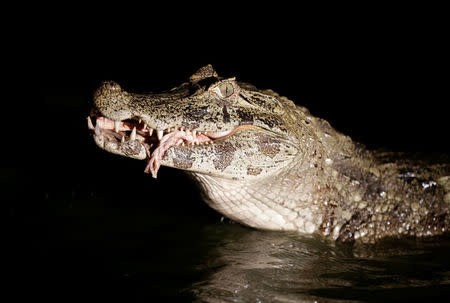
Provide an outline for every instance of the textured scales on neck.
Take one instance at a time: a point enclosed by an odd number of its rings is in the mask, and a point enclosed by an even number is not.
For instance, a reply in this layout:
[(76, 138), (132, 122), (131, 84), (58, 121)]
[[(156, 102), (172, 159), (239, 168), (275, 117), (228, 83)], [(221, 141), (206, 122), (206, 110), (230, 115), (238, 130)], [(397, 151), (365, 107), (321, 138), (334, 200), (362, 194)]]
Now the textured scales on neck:
[(138, 94), (126, 92), (115, 82), (105, 82), (94, 95), (94, 107), (87, 126), (93, 131), (96, 144), (101, 148), (116, 154), (148, 161), (146, 171), (156, 177), (160, 165), (182, 169), (192, 174), (201, 186), (206, 201), (213, 209), (238, 222), (260, 229), (297, 231), (303, 233), (317, 233), (339, 241), (373, 243), (379, 238), (401, 236), (434, 236), (447, 232), (450, 221), (450, 164), (447, 156), (425, 160), (402, 154), (380, 153), (368, 150), (332, 128), (328, 122), (313, 116), (304, 108), (270, 90), (259, 90), (249, 84), (237, 82), (235, 78), (222, 79), (209, 64), (190, 77), (190, 81), (165, 93), (153, 94)]

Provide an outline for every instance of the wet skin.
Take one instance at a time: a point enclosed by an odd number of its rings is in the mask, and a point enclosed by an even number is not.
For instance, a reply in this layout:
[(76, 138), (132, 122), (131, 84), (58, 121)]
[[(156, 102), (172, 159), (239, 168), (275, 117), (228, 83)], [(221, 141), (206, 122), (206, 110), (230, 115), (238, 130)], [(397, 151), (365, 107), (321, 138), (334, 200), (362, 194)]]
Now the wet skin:
[(293, 230), (303, 233), (316, 233), (343, 242), (373, 243), (378, 239), (386, 237), (409, 236), (423, 237), (439, 235), (448, 231), (450, 196), (450, 167), (447, 155), (426, 160), (410, 155), (371, 151), (332, 128), (327, 121), (313, 116), (304, 108), (270, 90), (260, 90), (249, 84), (219, 77), (209, 64), (190, 77), (189, 81), (167, 92), (158, 94), (139, 94), (127, 92), (114, 82), (104, 82), (94, 95), (94, 108), (87, 122), (97, 145), (106, 151), (136, 159), (147, 159), (146, 171), (156, 177), (160, 166), (176, 167), (190, 173), (198, 182), (208, 204), (224, 215), (243, 224), (257, 228), (275, 230)]

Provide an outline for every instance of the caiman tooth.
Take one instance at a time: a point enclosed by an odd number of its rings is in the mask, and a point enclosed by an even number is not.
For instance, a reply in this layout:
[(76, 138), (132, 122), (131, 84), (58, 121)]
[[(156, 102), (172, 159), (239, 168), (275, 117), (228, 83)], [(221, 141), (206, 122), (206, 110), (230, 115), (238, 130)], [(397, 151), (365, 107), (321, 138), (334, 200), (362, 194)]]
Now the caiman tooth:
[(149, 129), (149, 136), (152, 136), (154, 129), (150, 128)]
[(130, 136), (130, 140), (133, 140), (133, 142), (136, 138), (136, 127), (134, 127), (132, 131)]
[(143, 119), (139, 118), (138, 123), (141, 124), (142, 120)]
[(121, 143), (124, 143), (125, 141), (125, 137), (123, 134), (121, 138)]
[(157, 136), (158, 140), (161, 140), (163, 136), (164, 131), (160, 130), (157, 130)]
[(147, 125), (145, 123), (142, 129), (144, 132), (147, 128)]
[(114, 121), (114, 129), (117, 134), (119, 131), (120, 121)]
[(192, 133), (193, 136), (195, 137), (197, 133), (197, 131), (195, 130), (193, 130)]
[(88, 129), (93, 130), (95, 129), (93, 125), (90, 117), (89, 116), (87, 117)]

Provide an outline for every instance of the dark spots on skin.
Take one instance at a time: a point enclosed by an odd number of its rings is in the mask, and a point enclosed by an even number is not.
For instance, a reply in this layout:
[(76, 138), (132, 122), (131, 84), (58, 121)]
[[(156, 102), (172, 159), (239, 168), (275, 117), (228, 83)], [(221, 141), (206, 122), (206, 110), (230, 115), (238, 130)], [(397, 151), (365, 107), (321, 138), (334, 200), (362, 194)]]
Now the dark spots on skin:
[(252, 125), (254, 122), (253, 116), (249, 113), (240, 109), (237, 109), (236, 112), (240, 120), (240, 124), (243, 125)]
[(372, 172), (367, 172), (362, 170), (355, 166), (351, 158), (341, 154), (342, 158), (335, 158), (333, 166), (340, 174), (347, 177), (351, 180), (356, 180), (360, 182), (362, 186), (368, 188), (364, 195), (363, 199), (367, 199), (369, 200), (374, 199), (379, 196), (379, 194), (385, 190), (380, 181)]
[(222, 110), (223, 118), (223, 122), (225, 123), (229, 123), (230, 121), (230, 116), (228, 112), (227, 111), (227, 107), (225, 106), (223, 106)]
[(175, 148), (174, 151), (175, 157), (174, 155), (173, 162), (175, 167), (181, 169), (190, 169), (192, 166), (195, 160), (192, 156), (192, 152), (189, 150), (182, 148)]
[(214, 151), (215, 155), (215, 159), (213, 161), (214, 166), (216, 170), (222, 171), (230, 165), (233, 159), (236, 149), (234, 145), (229, 142), (222, 142), (221, 144), (217, 144)]
[(247, 98), (245, 94), (241, 93), (240, 92), (239, 97), (240, 97), (247, 102), (251, 104), (252, 103), (249, 98)]
[(270, 129), (273, 129), (275, 125), (278, 126), (279, 126), (280, 122), (276, 119), (271, 118), (267, 116), (265, 117), (261, 117), (261, 118), (257, 120), (259, 120)]
[(201, 121), (205, 118), (203, 117), (208, 114), (208, 112), (209, 106), (198, 106), (196, 107), (188, 108), (185, 114), (188, 118), (188, 120), (197, 121)]
[(269, 129), (278, 129), (282, 132), (287, 132), (286, 126), (284, 122), (281, 120), (282, 118), (281, 116), (270, 114), (262, 114), (264, 115), (259, 114), (257, 120), (257, 121), (259, 125), (264, 125)]
[(130, 141), (132, 140), (120, 144), (120, 150), (124, 155), (128, 156), (132, 156), (137, 155), (140, 153), (141, 149), (141, 144), (135, 141)]
[(262, 170), (261, 168), (257, 168), (249, 166), (247, 168), (247, 175), (255, 175), (255, 176), (260, 174)]
[(241, 93), (240, 96), (242, 99), (251, 104), (256, 105), (270, 111), (274, 112), (274, 111), (279, 105), (279, 103), (277, 99), (262, 93), (254, 92), (248, 92), (244, 93)]
[(256, 135), (257, 139), (256, 143), (258, 146), (258, 150), (263, 154), (271, 158), (272, 158), (280, 152), (280, 144), (281, 142), (279, 140), (268, 135), (263, 133), (259, 133), (257, 134)]

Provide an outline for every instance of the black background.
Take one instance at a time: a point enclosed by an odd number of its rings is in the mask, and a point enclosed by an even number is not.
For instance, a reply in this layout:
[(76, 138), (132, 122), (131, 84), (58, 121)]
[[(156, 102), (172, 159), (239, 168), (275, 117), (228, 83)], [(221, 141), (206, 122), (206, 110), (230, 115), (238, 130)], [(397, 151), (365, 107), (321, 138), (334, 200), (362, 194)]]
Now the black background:
[[(261, 88), (269, 88), (310, 109), (312, 114), (326, 119), (337, 129), (371, 148), (385, 148), (400, 151), (448, 151), (448, 50), (437, 10), (428, 11), (385, 8), (372, 12), (364, 8), (358, 12), (337, 13), (319, 10), (307, 19), (309, 12), (289, 12), (289, 8), (273, 11), (269, 7), (247, 19), (252, 10), (242, 11), (235, 6), (222, 8), (230, 15), (215, 16), (215, 8), (198, 15), (186, 12), (176, 16), (156, 10), (125, 20), (120, 17), (128, 12), (105, 13), (97, 23), (99, 10), (86, 16), (80, 12), (70, 15), (65, 11), (32, 20), (19, 35), (14, 34), (5, 59), (7, 83), (12, 96), (2, 100), (6, 107), (7, 156), (2, 166), (2, 186), (8, 210), (7, 251), (11, 252), (10, 260), (12, 293), (28, 296), (48, 296), (45, 285), (52, 284), (63, 292), (80, 288), (82, 295), (88, 284), (99, 282), (97, 290), (100, 298), (101, 279), (109, 275), (100, 269), (92, 270), (107, 250), (97, 243), (101, 235), (94, 236), (81, 246), (73, 245), (78, 232), (67, 224), (84, 216), (105, 217), (104, 206), (129, 211), (145, 208), (149, 196), (168, 202), (152, 205), (167, 219), (160, 222), (160, 229), (184, 229), (182, 216), (203, 216), (214, 222), (221, 217), (202, 203), (189, 203), (200, 199), (190, 180), (174, 169), (162, 168), (156, 181), (142, 173), (146, 162), (122, 158), (102, 151), (96, 147), (86, 126), (85, 118), (90, 109), (93, 92), (102, 80), (117, 80), (125, 90), (155, 92), (169, 89), (183, 82), (202, 65), (212, 64), (221, 77), (233, 77)], [(65, 215), (63, 211), (71, 208), (71, 201), (89, 201), (81, 208), (90, 210), (79, 215)], [(117, 212), (113, 214), (114, 219), (123, 220)], [(31, 289), (31, 293), (24, 294), (23, 289)], [(12, 124), (18, 130), (13, 133)]]

